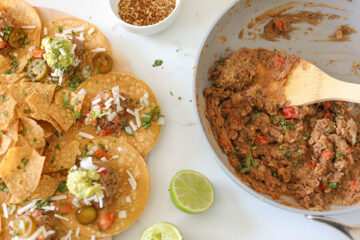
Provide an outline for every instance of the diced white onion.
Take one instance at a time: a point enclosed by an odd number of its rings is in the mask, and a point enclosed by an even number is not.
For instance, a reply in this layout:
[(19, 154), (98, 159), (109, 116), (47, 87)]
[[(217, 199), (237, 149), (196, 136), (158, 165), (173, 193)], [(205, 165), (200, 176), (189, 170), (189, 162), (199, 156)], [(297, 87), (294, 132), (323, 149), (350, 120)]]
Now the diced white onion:
[(116, 149), (120, 152), (122, 152), (122, 148), (120, 147), (119, 147)]
[(141, 121), (139, 113), (139, 109), (135, 109), (135, 117), (138, 129), (139, 128), (141, 127)]
[(104, 48), (94, 48), (96, 49), (92, 49), (91, 52), (97, 53), (98, 52), (104, 52), (107, 50)]
[(103, 208), (103, 201), (104, 195), (100, 195), (102, 196), (98, 196), (99, 208)]
[(43, 33), (45, 36), (48, 35), (48, 30), (46, 26), (43, 30)]
[(143, 97), (145, 98), (149, 98), (149, 94), (146, 92)]
[(64, 29), (62, 33), (65, 34), (69, 34), (73, 32), (80, 32), (85, 30), (84, 27), (80, 27), (71, 29), (65, 30)]
[(97, 98), (92, 101), (92, 105), (95, 105), (101, 102), (101, 99), (99, 98)]
[(95, 30), (96, 29), (92, 28), (88, 31), (88, 35), (90, 36)]
[(137, 127), (131, 119), (129, 122), (129, 124), (130, 126), (134, 132), (137, 131)]
[(87, 170), (96, 170), (98, 167), (97, 166), (93, 164), (92, 157), (89, 157), (85, 158), (86, 159), (80, 161), (80, 167)]
[(54, 217), (61, 219), (65, 221), (69, 221), (69, 219), (60, 215), (56, 214), (54, 214)]
[(38, 200), (42, 200), (40, 199), (35, 199), (33, 200), (29, 203), (23, 207), (19, 209), (18, 208), (17, 214), (21, 215), (22, 214), (29, 210), (29, 209), (33, 208)]
[(126, 133), (130, 135), (134, 134), (133, 133), (132, 129), (130, 128), (132, 127), (127, 126), (125, 127), (124, 128)]
[(77, 94), (78, 95), (86, 95), (87, 93), (87, 92), (83, 87), (82, 90), (81, 88)]
[(135, 112), (130, 109), (126, 109), (126, 113), (127, 112), (133, 116), (135, 117)]
[(120, 99), (124, 101), (126, 100), (126, 98), (119, 94)]
[(128, 180), (133, 190), (136, 190), (137, 187), (137, 183), (135, 179), (131, 173), (127, 170), (126, 170), (129, 176), (129, 179)]
[(105, 170), (105, 168), (103, 167), (100, 168), (96, 171), (99, 172), (99, 173)]
[(107, 159), (104, 157), (103, 157), (99, 159), (102, 160), (100, 161), (107, 162)]
[(18, 53), (14, 52), (13, 54), (16, 59), (18, 57)]
[(31, 26), (21, 26), (22, 29), (34, 29), (37, 27), (33, 25)]
[(131, 200), (130, 196), (126, 196), (125, 201), (126, 199), (126, 202), (130, 203), (131, 201)]
[(6, 203), (2, 203), (3, 212), (4, 218), (8, 219), (9, 216), (8, 211), (7, 204)]
[(164, 125), (165, 123), (165, 117), (164, 116), (160, 116), (157, 122), (158, 125)]
[(78, 133), (78, 135), (88, 139), (94, 139), (94, 136), (81, 131)]
[(127, 217), (127, 211), (125, 210), (120, 210), (118, 213), (118, 217), (121, 219), (123, 219)]
[(96, 238), (93, 234), (91, 237), (91, 240), (96, 240)]
[(58, 195), (60, 196), (55, 196), (51, 197), (51, 201), (54, 201), (67, 199), (67, 195)]
[(71, 231), (70, 229), (67, 234), (63, 237), (60, 238), (60, 240), (71, 240), (71, 236), (73, 233), (72, 229)]
[(77, 237), (75, 238), (79, 238), (80, 228), (81, 227), (77, 227), (75, 236)]
[(116, 112), (112, 112), (107, 115), (107, 120), (109, 121), (113, 121), (113, 120), (117, 114)]
[(93, 155), (93, 153), (94, 153), (98, 150), (98, 146), (97, 145), (93, 145), (95, 146), (92, 146), (88, 152), (88, 155)]
[(83, 41), (85, 40), (84, 35), (84, 34), (82, 31), (79, 36), (80, 37), (77, 37), (78, 40)]
[(118, 159), (119, 157), (119, 155), (114, 155), (113, 154), (112, 159)]

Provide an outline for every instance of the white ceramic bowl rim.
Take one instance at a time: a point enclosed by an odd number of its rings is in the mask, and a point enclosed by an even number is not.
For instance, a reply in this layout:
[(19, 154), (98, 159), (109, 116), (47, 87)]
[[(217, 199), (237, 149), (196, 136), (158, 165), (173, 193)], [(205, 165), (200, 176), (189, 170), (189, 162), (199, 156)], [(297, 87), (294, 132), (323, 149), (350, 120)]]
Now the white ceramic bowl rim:
[[(179, 8), (180, 2), (183, 0), (175, 0), (176, 4), (174, 9), (172, 11), (167, 17), (160, 21), (154, 24), (149, 25), (141, 26), (130, 24), (121, 19), (117, 12), (114, 12), (113, 6), (112, 8), (110, 2), (110, 6), (114, 15), (119, 19), (122, 24), (130, 28), (137, 29), (143, 29), (141, 30), (149, 29), (153, 28), (159, 25), (160, 25), (165, 22), (174, 15), (178, 8)], [(117, 0), (118, 4), (121, 0)], [(114, 0), (109, 0), (109, 2), (113, 1)]]

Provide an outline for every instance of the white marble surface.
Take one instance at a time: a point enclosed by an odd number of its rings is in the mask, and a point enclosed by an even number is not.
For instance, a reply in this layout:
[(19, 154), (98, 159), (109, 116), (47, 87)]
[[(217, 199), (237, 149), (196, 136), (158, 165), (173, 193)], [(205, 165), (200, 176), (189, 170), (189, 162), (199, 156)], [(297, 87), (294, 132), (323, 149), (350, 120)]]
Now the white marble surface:
[[(107, 0), (28, 0), (32, 5), (47, 7), (56, 9), (91, 22), (98, 26), (117, 47), (130, 62), (135, 74), (150, 85), (157, 96), (167, 120), (158, 143), (149, 156), (149, 169), (151, 177), (151, 191), (148, 205), (139, 220), (130, 228), (119, 235), (116, 239), (134, 240), (139, 238), (144, 229), (154, 222), (163, 221), (172, 222), (180, 228), (186, 240), (282, 239), (286, 240), (291, 239), (312, 239), (345, 240), (348, 239), (340, 233), (323, 225), (309, 221), (302, 216), (272, 207), (249, 195), (238, 187), (223, 173), (214, 160), (215, 156), (203, 138), (200, 127), (196, 122), (194, 105), (190, 102), (192, 95), (193, 67), (195, 63), (195, 57), (201, 42), (209, 27), (217, 16), (233, 0), (183, 0), (183, 8), (180, 16), (174, 24), (164, 32), (154, 36), (141, 36), (130, 33), (116, 25), (116, 20), (108, 8)], [(214, 185), (216, 196), (216, 201), (212, 208), (205, 213), (197, 215), (189, 215), (177, 210), (172, 203), (168, 191), (170, 180), (175, 173), (184, 169), (193, 169), (206, 175)], [(341, 219), (354, 223), (360, 223), (360, 218), (357, 213), (341, 217)], [(162, 67), (155, 68), (151, 67), (155, 59), (161, 59), (165, 62)], [(169, 95), (171, 90), (175, 96)], [(178, 100), (179, 95), (182, 99)]]

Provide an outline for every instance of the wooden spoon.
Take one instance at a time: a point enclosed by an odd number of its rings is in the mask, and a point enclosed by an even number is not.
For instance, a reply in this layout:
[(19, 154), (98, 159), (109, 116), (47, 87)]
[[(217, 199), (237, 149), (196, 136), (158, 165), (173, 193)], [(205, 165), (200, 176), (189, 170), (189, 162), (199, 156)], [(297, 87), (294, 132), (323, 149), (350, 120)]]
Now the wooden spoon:
[(301, 59), (299, 63), (294, 67), (288, 76), (284, 88), (284, 93), (286, 98), (291, 106), (297, 106), (306, 105), (319, 102), (333, 100), (337, 100), (360, 103), (360, 84), (344, 82), (329, 76), (313, 64), (305, 60)]

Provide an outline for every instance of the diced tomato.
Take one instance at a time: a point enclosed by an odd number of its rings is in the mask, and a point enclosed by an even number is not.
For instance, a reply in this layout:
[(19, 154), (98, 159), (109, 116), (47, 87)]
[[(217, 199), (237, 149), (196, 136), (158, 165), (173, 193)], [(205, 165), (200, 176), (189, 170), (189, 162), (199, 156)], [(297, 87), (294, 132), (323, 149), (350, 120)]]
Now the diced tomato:
[(329, 108), (331, 104), (330, 103), (329, 101), (324, 101), (323, 104), (323, 106), (327, 107), (328, 108)]
[(328, 160), (332, 158), (332, 152), (328, 149), (326, 149), (322, 151), (321, 156), (326, 160)]
[(110, 229), (114, 221), (115, 215), (116, 214), (113, 213), (109, 214), (99, 214), (99, 219), (98, 226), (102, 231), (106, 231)]
[(82, 127), (80, 126), (84, 125), (84, 119), (80, 119), (76, 121), (76, 126), (78, 127)]
[(36, 58), (43, 58), (43, 53), (44, 55), (45, 51), (46, 50), (35, 48), (31, 51), (33, 52), (33, 57)]
[(55, 202), (56, 212), (63, 214), (67, 214), (70, 213), (71, 209), (71, 205), (67, 202), (64, 202), (66, 203), (59, 201), (61, 202)]
[(0, 41), (0, 48), (2, 49), (6, 47), (8, 43), (4, 41)]
[(295, 108), (289, 107), (287, 108), (283, 108), (283, 114), (285, 119), (289, 119), (297, 117), (296, 116)]
[(99, 136), (106, 136), (114, 132), (116, 130), (110, 129), (108, 130), (102, 130), (99, 132)]
[(265, 137), (258, 133), (257, 136), (258, 140), (260, 144), (268, 144), (269, 142)]
[(321, 190), (322, 192), (325, 188), (325, 186), (324, 182), (321, 181), (319, 185), (320, 192)]
[(330, 112), (326, 109), (324, 110), (324, 114), (323, 114), (325, 118), (330, 119), (332, 118), (332, 116)]
[(0, 5), (0, 12), (3, 12), (4, 10), (4, 6), (2, 5)]
[(283, 70), (285, 67), (285, 62), (286, 62), (285, 58), (279, 55), (274, 55), (272, 61), (273, 67), (278, 70)]
[(351, 180), (349, 183), (349, 188), (352, 190), (350, 191), (355, 191), (356, 189), (357, 180)]
[(104, 157), (108, 159), (110, 158), (109, 154), (100, 147), (94, 152), (93, 156), (97, 157), (99, 158)]
[(315, 167), (315, 163), (309, 163), (309, 165), (308, 165), (310, 169), (313, 169)]
[(284, 21), (280, 18), (276, 18), (272, 21), (274, 21), (275, 26), (278, 30), (283, 31), (285, 30), (285, 26)]
[(103, 170), (100, 172), (98, 173), (101, 175), (106, 175), (108, 173), (107, 170), (103, 169), (105, 170)]

